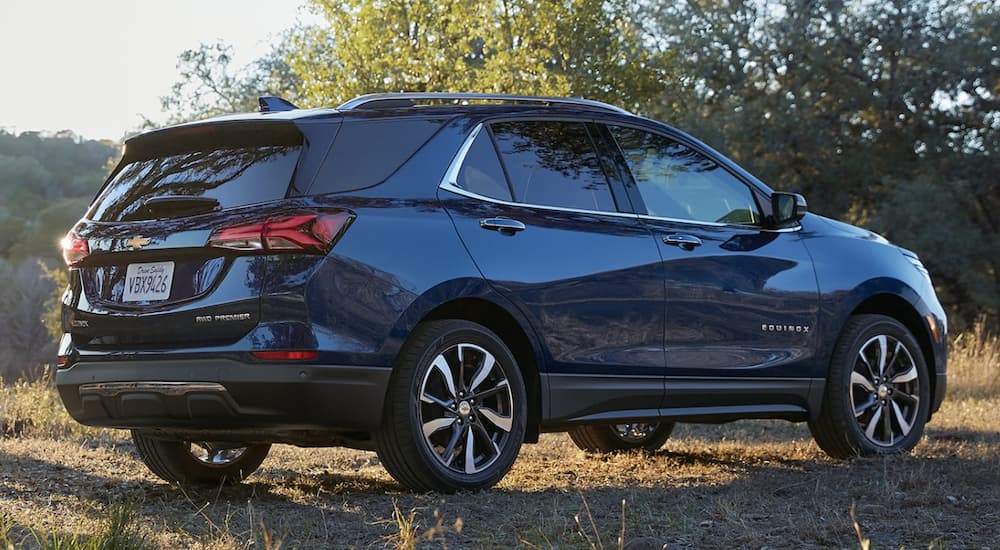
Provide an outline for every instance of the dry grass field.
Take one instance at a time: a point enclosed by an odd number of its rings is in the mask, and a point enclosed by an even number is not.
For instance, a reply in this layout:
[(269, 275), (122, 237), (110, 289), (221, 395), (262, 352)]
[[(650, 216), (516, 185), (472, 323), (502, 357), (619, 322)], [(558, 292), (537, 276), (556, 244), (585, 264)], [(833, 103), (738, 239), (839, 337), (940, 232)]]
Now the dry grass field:
[(720, 426), (684, 425), (657, 454), (585, 455), (563, 435), (545, 435), (539, 444), (525, 446), (513, 470), (495, 490), (449, 495), (406, 493), (382, 470), (374, 453), (337, 449), (303, 449), (277, 445), (259, 472), (241, 486), (210, 489), (183, 488), (162, 483), (143, 467), (125, 433), (79, 427), (66, 416), (53, 391), (43, 382), (19, 382), (0, 390), (0, 548), (382, 548), (806, 548), (892, 548), (1000, 548), (1000, 342), (979, 332), (959, 337), (952, 348), (949, 398), (928, 427), (927, 435), (910, 456), (870, 460), (838, 461), (827, 458), (813, 443), (805, 426), (782, 422), (741, 422)]

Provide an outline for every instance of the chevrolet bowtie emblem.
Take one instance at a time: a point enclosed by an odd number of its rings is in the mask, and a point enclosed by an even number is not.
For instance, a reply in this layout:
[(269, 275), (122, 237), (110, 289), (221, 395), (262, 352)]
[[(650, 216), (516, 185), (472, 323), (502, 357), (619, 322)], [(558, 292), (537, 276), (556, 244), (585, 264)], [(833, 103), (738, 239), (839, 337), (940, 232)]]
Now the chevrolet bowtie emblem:
[(151, 239), (139, 236), (135, 236), (124, 243), (129, 247), (134, 250), (142, 247), (148, 245), (151, 241)]

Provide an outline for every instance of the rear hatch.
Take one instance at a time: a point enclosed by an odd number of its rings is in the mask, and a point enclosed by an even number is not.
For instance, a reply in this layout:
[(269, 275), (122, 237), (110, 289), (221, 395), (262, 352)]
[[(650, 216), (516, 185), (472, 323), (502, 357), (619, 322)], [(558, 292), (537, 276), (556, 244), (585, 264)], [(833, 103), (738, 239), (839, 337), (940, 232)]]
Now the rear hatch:
[[(74, 343), (80, 348), (177, 347), (216, 345), (234, 341), (246, 334), (260, 319), (260, 292), (266, 276), (267, 258), (258, 238), (264, 224), (311, 175), (306, 149), (328, 147), (337, 126), (328, 125), (311, 141), (294, 122), (260, 120), (183, 126), (140, 136), (128, 142), (124, 157), (94, 201), (85, 218), (74, 227), (63, 246), (71, 268), (70, 307), (64, 309), (64, 328), (73, 334)], [(247, 232), (257, 230), (257, 243)]]

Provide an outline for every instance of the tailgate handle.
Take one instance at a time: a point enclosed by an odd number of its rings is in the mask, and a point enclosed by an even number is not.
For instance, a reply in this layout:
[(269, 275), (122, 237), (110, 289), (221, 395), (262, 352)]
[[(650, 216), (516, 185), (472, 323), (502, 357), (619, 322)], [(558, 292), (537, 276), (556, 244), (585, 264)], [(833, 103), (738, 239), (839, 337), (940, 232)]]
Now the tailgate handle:
[(507, 218), (501, 218), (489, 218), (480, 220), (480, 227), (491, 230), (495, 230), (508, 235), (510, 235), (523, 230), (527, 227), (521, 222)]
[(663, 237), (663, 243), (670, 245), (677, 246), (685, 250), (692, 250), (696, 247), (702, 245), (702, 241), (697, 237), (691, 235), (677, 234), (673, 234)]

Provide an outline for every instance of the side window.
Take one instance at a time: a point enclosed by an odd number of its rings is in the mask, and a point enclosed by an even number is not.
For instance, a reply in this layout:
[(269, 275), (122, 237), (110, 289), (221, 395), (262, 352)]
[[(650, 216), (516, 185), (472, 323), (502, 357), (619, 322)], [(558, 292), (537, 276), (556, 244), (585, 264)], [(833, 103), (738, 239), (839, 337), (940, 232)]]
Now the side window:
[(509, 177), (515, 200), (521, 203), (600, 211), (617, 211), (607, 179), (601, 167), (589, 135), (583, 123), (548, 121), (518, 121), (493, 124), (492, 129), (496, 144)]
[(459, 188), (484, 196), (508, 201), (512, 200), (511, 192), (495, 149), (488, 131), (484, 128), (476, 137), (467, 153), (454, 183)]
[(649, 214), (653, 216), (686, 220), (752, 225), (760, 222), (761, 216), (751, 190), (734, 176), (712, 160), (684, 145), (663, 136), (636, 129), (623, 127), (609, 127), (625, 158)]

